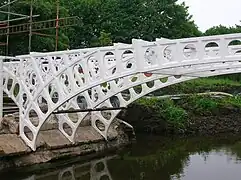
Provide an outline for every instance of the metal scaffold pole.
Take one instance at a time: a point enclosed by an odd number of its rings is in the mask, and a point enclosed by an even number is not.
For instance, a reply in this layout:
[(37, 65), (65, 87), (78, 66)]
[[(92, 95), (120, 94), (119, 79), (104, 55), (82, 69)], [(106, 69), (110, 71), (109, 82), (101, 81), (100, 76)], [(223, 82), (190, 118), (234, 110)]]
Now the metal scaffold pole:
[(3, 115), (3, 58), (0, 58), (0, 123), (2, 121)]
[(58, 49), (58, 41), (59, 27), (59, 0), (56, 0), (57, 9), (56, 16), (56, 38), (55, 47), (55, 51), (59, 50)]
[(8, 55), (9, 47), (9, 33), (10, 19), (10, 2), (11, 4), (10, 0), (8, 0), (8, 19), (7, 26), (8, 26), (7, 30), (7, 34), (6, 47), (6, 57)]
[(29, 24), (30, 22), (29, 27), (29, 48), (28, 46), (29, 54), (31, 52), (32, 38), (32, 29), (33, 15), (33, 0), (31, 0), (30, 10), (30, 14), (29, 18), (30, 16)]

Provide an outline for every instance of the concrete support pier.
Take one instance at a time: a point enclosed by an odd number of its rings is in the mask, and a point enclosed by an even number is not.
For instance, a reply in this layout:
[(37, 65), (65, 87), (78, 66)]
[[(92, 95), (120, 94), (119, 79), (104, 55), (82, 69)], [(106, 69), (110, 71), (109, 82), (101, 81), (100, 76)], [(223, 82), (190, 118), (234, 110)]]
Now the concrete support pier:
[(130, 144), (131, 140), (129, 135), (126, 130), (123, 130), (127, 127), (117, 119), (112, 125), (109, 131), (108, 142), (90, 126), (87, 125), (79, 127), (77, 135), (75, 144), (72, 143), (64, 136), (61, 133), (57, 128), (57, 123), (53, 119), (48, 122), (40, 133), (37, 143), (37, 150), (34, 152), (23, 142), (17, 133), (18, 124), (15, 119), (14, 115), (8, 115), (3, 118), (2, 127), (0, 133), (0, 170), (16, 167), (21, 167), (28, 166), (36, 164), (45, 163), (66, 157), (83, 156), (91, 154), (96, 155), (105, 151), (111, 150), (118, 149), (127, 145)]

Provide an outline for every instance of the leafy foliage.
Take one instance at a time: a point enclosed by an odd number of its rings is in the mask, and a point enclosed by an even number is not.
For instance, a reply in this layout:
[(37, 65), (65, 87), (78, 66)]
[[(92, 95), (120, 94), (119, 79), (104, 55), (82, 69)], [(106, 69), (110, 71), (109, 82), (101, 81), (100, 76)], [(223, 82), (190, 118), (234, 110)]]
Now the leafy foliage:
[(236, 33), (241, 33), (241, 27), (237, 25), (234, 27), (227, 27), (220, 25), (219, 26), (215, 26), (207, 30), (207, 31), (203, 34), (207, 36), (214, 35), (227, 34)]
[(185, 125), (187, 121), (187, 113), (183, 108), (176, 105), (175, 104), (172, 100), (168, 99), (163, 99), (153, 98), (147, 99), (143, 98), (139, 100), (136, 103), (142, 105), (147, 108), (152, 109), (152, 110), (159, 120), (163, 119), (171, 126), (179, 132), (184, 130), (185, 129)]
[[(166, 0), (162, 1), (156, 0), (100, 0), (60, 0), (60, 17), (73, 16), (78, 16), (80, 19), (78, 25), (67, 29), (60, 30), (58, 50), (64, 50), (68, 48), (76, 49), (77, 48), (110, 45), (115, 42), (131, 43), (132, 38), (140, 38), (146, 40), (155, 40), (155, 38), (165, 37), (170, 38), (177, 38), (195, 36), (200, 36), (201, 33), (196, 26), (188, 12), (188, 8), (183, 4), (176, 4), (177, 0)], [(34, 0), (33, 13), (41, 15), (33, 20), (35, 21), (39, 21), (57, 18), (56, 17), (56, 2), (52, 0)], [(55, 43), (55, 29), (42, 31), (42, 32), (51, 36), (46, 37), (33, 35), (32, 42), (32, 51), (54, 51)], [(11, 35), (9, 47), (10, 55), (24, 54), (28, 52), (28, 33), (17, 35)], [(11, 7), (11, 11), (18, 13), (29, 14), (30, 10), (30, 0), (21, 0), (17, 3), (14, 3)], [(27, 23), (27, 19), (23, 21), (11, 22), (11, 25), (23, 23)], [(0, 18), (2, 20), (6, 19), (6, 15), (1, 13)], [(1, 36), (0, 40), (4, 42), (6, 38)], [(7, 3), (3, 0), (1, 4)], [(5, 53), (3, 48), (1, 54)]]

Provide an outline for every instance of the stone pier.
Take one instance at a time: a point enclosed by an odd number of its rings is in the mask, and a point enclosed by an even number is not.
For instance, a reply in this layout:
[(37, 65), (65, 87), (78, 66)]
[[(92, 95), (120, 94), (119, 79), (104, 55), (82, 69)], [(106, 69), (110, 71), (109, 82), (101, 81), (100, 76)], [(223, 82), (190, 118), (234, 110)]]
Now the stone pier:
[(67, 157), (82, 156), (89, 154), (93, 154), (94, 156), (105, 151), (114, 150), (118, 148), (123, 147), (127, 145), (131, 142), (131, 137), (127, 134), (134, 134), (132, 130), (128, 129), (118, 118), (111, 126), (109, 131), (108, 142), (90, 126), (88, 117), (79, 128), (77, 133), (76, 140), (74, 144), (69, 141), (57, 128), (57, 122), (54, 116), (45, 124), (39, 134), (37, 144), (37, 148), (36, 152), (31, 151), (21, 139), (18, 134), (18, 118), (17, 114), (12, 114), (4, 117), (1, 125), (0, 132), (0, 170), (15, 167), (20, 167), (49, 162), (55, 160)]

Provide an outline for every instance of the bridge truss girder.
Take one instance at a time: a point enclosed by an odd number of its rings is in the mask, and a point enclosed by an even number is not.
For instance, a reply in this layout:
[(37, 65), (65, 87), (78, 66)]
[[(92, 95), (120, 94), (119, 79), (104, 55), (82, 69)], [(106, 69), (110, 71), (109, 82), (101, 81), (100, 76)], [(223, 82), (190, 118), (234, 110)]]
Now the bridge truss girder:
[[(107, 47), (85, 49), (47, 53), (34, 53), (13, 58), (8, 62), (4, 62), (4, 89), (8, 95), (14, 99), (18, 104), (20, 109), (20, 136), (32, 150), (36, 150), (36, 142), (38, 134), (42, 126), (52, 113), (57, 111), (82, 108), (85, 109), (127, 107), (130, 103), (147, 94), (161, 88), (174, 84), (201, 77), (205, 77), (233, 73), (239, 73), (241, 70), (241, 49), (240, 45), (233, 46), (234, 40), (241, 40), (241, 34), (232, 34), (228, 35), (171, 40), (165, 39), (158, 39), (154, 42), (148, 42), (140, 40), (134, 40), (131, 45), (118, 43), (113, 46)], [(91, 112), (91, 125), (108, 141), (108, 130), (112, 122), (120, 110), (115, 110), (103, 112), (99, 111), (95, 112)], [(78, 127), (82, 121), (89, 113), (87, 112), (77, 112), (77, 121), (73, 122), (67, 114), (56, 115), (58, 119), (59, 129), (70, 141), (75, 142), (75, 135)], [(38, 115), (39, 121), (37, 125), (32, 123), (30, 115), (33, 111)], [(10, 78), (13, 78), (12, 88), (8, 90), (6, 84)], [(19, 90), (18, 95), (14, 94), (14, 88), (19, 85)], [(41, 104), (45, 104), (48, 110), (42, 109)], [(139, 91), (136, 91), (136, 86), (139, 86)], [(14, 63), (13, 59), (18, 59)]]

